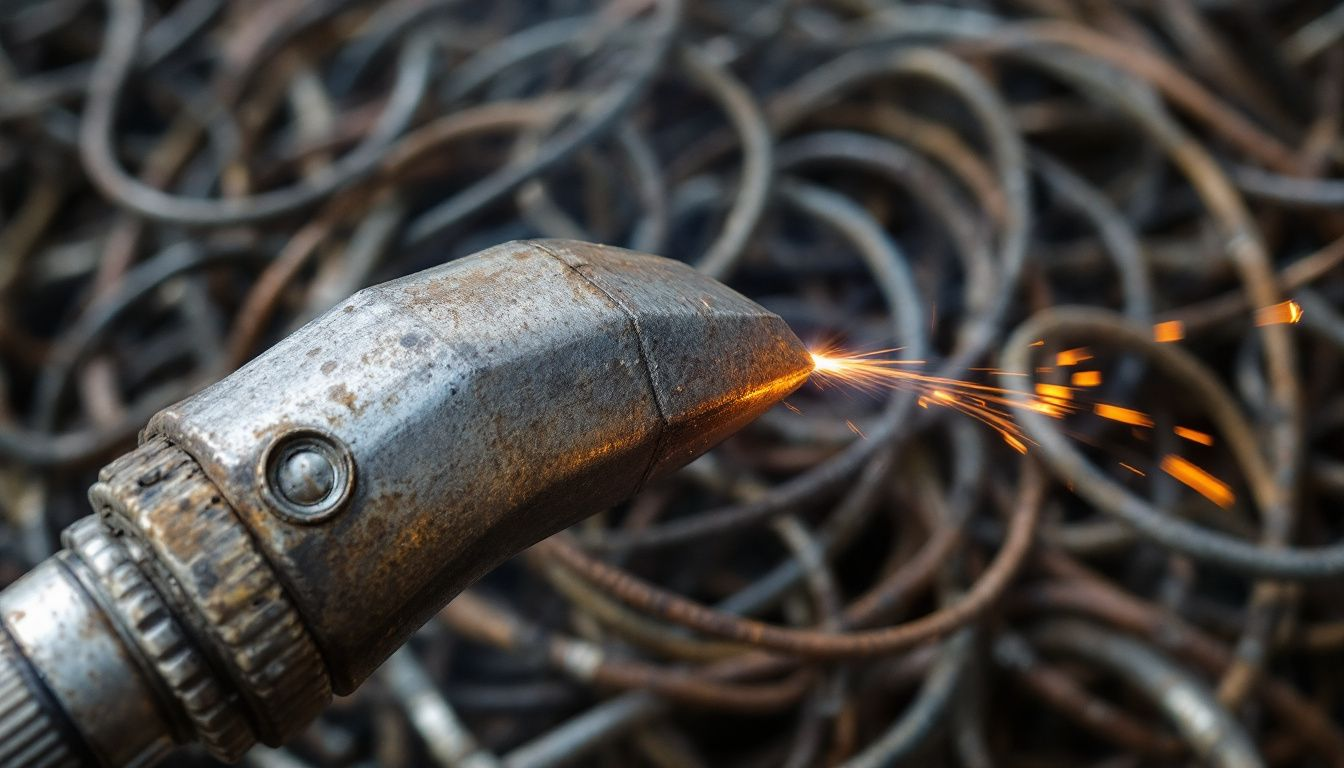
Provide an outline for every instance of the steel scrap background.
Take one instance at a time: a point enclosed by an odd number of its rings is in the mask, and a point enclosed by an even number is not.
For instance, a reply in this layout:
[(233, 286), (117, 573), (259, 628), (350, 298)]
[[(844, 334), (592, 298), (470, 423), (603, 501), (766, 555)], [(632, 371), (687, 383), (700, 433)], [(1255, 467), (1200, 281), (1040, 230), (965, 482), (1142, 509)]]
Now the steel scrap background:
[[(0, 571), (5, 584), (52, 551), (58, 530), (88, 512), (84, 495), (99, 466), (129, 447), (150, 414), (227, 373), (354, 290), (515, 238), (553, 235), (622, 245), (686, 260), (782, 315), (808, 342), (926, 361), (926, 373), (1013, 389), (1050, 385), (1142, 413), (1149, 423), (1122, 423), (1089, 413), (1019, 415), (1025, 456), (966, 413), (901, 389), (810, 388), (674, 478), (517, 559), (454, 602), (355, 696), (344, 699), (286, 750), (254, 750), (253, 766), (876, 766), (1344, 765), (1344, 388), (1344, 5), (1317, 0), (1025, 0), (901, 3), (876, 0), (517, 0), (269, 1), (11, 0), (0, 7)], [(1215, 504), (1183, 483), (1164, 460), (1176, 456), (1223, 484)], [(1073, 386), (1080, 370), (1096, 371), (1097, 387)], [(1301, 322), (1274, 322), (1284, 306)]]

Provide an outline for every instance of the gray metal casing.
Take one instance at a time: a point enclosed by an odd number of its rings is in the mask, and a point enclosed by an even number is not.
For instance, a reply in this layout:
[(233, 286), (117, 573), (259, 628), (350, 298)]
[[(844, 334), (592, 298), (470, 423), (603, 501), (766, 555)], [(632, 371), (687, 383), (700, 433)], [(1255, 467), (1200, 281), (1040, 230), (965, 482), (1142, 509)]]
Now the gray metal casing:
[[(514, 552), (634, 493), (649, 479), (675, 470), (747, 423), (805, 381), (812, 367), (809, 354), (781, 318), (679, 262), (618, 249), (562, 240), (508, 243), (465, 259), (360, 292), (301, 329), (229, 377), (154, 417), (142, 439), (162, 435), (192, 455), (238, 513), (275, 569), (323, 654), (336, 693), (350, 692), (450, 598)], [(302, 429), (321, 430), (343, 443), (353, 456), (355, 482), (348, 502), (328, 520), (306, 524), (278, 515), (263, 494), (263, 454), (274, 441)]]

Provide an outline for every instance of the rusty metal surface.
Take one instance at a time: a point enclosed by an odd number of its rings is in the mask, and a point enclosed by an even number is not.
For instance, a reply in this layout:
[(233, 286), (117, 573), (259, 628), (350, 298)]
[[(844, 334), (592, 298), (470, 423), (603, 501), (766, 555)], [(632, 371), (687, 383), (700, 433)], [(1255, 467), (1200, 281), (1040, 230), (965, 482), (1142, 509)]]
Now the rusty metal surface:
[[(44, 562), (0, 594), (0, 616), (14, 643), (41, 678), (44, 689), (54, 696), (91, 749), (115, 765), (133, 765), (140, 761), (153, 762), (165, 755), (171, 745), (170, 728), (155, 692), (140, 671), (134, 656), (75, 573), (78, 563), (67, 554)], [(82, 755), (85, 749), (77, 746), (73, 749)]]
[[(4, 704), (20, 708), (50, 689), (57, 703), (37, 706), (74, 723), (93, 759), (114, 766), (149, 765), (176, 743), (200, 740), (220, 759), (235, 760), (256, 741), (277, 747), (312, 720), (337, 692), (350, 692), (448, 600), (507, 557), (598, 510), (619, 502), (701, 454), (797, 389), (813, 370), (812, 357), (780, 317), (688, 267), (656, 256), (579, 242), (552, 240), (508, 243), (448, 265), (359, 292), (223, 381), (153, 417), (138, 448), (105, 467), (88, 497), (97, 514), (73, 524), (64, 537), (67, 547), (0, 594), (0, 608), (23, 659), (40, 670), (40, 678), (15, 687)], [(80, 746), (43, 724), (57, 748)], [(17, 751), (24, 740), (13, 734), (0, 752)], [(108, 701), (129, 697), (115, 713)]]
[(147, 572), (163, 596), (175, 605), (178, 619), (188, 627), (222, 679), (220, 717), (231, 717), (230, 707), (240, 707), (250, 726), (249, 738), (240, 743), (220, 740), (217, 753), (232, 760), (253, 741), (278, 745), (291, 731), (314, 718), (331, 699), (329, 678), (312, 637), (268, 564), (218, 489), (185, 452), (160, 438), (149, 438), (139, 448), (106, 467), (89, 493), (92, 506), (107, 525), (133, 547), (139, 565)]
[(93, 515), (71, 526), (63, 534), (63, 542), (94, 574), (102, 585), (100, 592), (109, 602), (108, 616), (120, 620), (119, 630), (126, 645), (140, 656), (147, 668), (147, 684), (157, 687), (159, 705), (170, 725), (170, 734), (175, 742), (198, 740), (215, 756), (238, 757), (255, 741), (235, 697), (229, 694), (225, 683), (216, 676), (206, 655), (196, 647), (192, 636), (138, 561), (137, 548)]
[[(452, 596), (514, 552), (634, 493), (646, 482), (681, 466), (763, 412), (806, 380), (812, 363), (801, 344), (780, 318), (682, 264), (620, 249), (561, 241), (511, 243), (401, 280), (359, 292), (219, 383), (153, 417), (146, 434), (164, 436), (193, 455), (239, 513), (284, 582), (324, 655), (337, 693), (348, 693)], [(273, 442), (304, 429), (321, 429), (349, 448), (356, 471), (351, 500), (335, 515), (316, 524), (297, 523), (278, 514), (263, 495), (263, 454)]]
[(0, 765), (39, 768), (74, 768), (79, 765), (82, 753), (57, 723), (60, 714), (43, 699), (29, 681), (35, 674), (7, 634), (0, 637), (0, 746)]
[(1166, 711), (1193, 749), (1195, 756), (1205, 764), (1219, 768), (1258, 768), (1265, 764), (1256, 757), (1257, 751), (1233, 716), (1218, 702), (1217, 694), (1196, 677), (1141, 644), (1122, 636), (1110, 634), (1081, 622), (1062, 622), (1038, 628), (1035, 632), (1037, 645), (1046, 649), (1093, 660), (1103, 667), (1118, 671), (1134, 682), (1135, 687)]

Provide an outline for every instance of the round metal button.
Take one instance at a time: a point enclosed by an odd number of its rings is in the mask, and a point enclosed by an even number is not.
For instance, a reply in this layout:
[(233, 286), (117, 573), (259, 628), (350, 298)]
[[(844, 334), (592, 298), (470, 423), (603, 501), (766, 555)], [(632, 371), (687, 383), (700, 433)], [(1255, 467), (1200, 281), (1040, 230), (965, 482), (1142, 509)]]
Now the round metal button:
[(349, 496), (354, 481), (353, 460), (347, 448), (334, 437), (320, 430), (304, 429), (285, 434), (272, 443), (263, 457), (261, 467), (263, 495), (274, 509), (283, 516), (295, 522), (312, 523), (327, 519), (338, 511)]
[(334, 488), (336, 470), (322, 453), (307, 448), (303, 448), (290, 454), (277, 468), (277, 490), (286, 501), (301, 506), (310, 506), (320, 503)]

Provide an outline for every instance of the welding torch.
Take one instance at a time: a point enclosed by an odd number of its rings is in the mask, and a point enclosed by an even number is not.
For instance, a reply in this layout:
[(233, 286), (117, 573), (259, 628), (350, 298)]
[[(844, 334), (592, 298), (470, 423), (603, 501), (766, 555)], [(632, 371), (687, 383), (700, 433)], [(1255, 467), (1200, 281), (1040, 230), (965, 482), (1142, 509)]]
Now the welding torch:
[(88, 494), (94, 512), (64, 530), (58, 551), (0, 593), (0, 767), (149, 766), (183, 743), (198, 742), (220, 760), (237, 761), (255, 742), (279, 746), (317, 716), (335, 694), (349, 694), (450, 599), (511, 555), (595, 512), (611, 507), (708, 450), (800, 386), (813, 370), (810, 354), (780, 317), (678, 261), (570, 240), (513, 242), (354, 294), (226, 378), (153, 416), (139, 436), (139, 447), (105, 466)]

